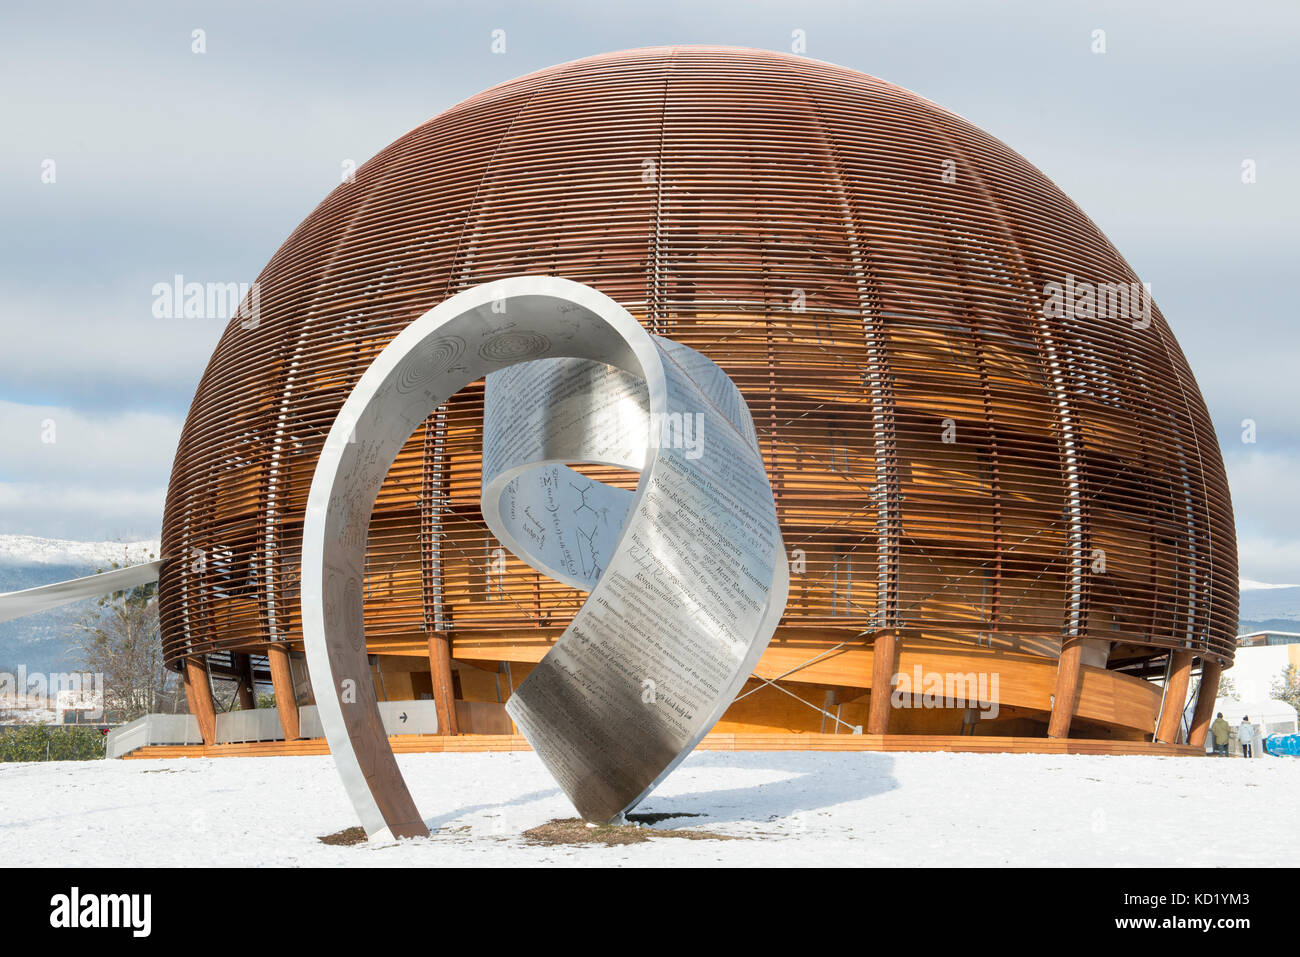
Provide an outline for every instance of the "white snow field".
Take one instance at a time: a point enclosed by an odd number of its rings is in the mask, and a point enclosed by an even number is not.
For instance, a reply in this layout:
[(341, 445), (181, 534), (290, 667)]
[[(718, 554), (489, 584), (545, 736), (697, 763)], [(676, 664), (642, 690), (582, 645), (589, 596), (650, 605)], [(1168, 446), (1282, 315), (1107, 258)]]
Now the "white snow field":
[(1293, 814), (1300, 783), (1300, 760), (911, 753), (694, 752), (637, 811), (700, 814), (655, 824), (657, 828), (699, 829), (744, 838), (730, 841), (662, 838), (630, 845), (529, 845), (522, 831), (574, 812), (534, 753), (406, 754), (397, 759), (434, 836), (382, 845), (328, 846), (317, 839), (357, 824), (329, 756), (0, 764), (0, 857), (7, 866), (252, 866), (633, 865), (848, 866), (1023, 865), (1076, 866), (1275, 866), (1300, 864), (1300, 816)]

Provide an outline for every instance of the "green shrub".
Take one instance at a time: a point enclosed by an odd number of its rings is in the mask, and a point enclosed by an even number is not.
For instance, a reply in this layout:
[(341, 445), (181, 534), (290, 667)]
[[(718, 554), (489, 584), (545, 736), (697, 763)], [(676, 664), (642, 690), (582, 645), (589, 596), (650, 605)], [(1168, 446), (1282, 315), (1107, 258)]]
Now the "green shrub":
[(16, 728), (10, 728), (0, 731), (0, 762), (24, 762), (54, 760), (96, 760), (104, 757), (104, 743), (100, 730), (93, 726), (66, 726), (37, 724)]

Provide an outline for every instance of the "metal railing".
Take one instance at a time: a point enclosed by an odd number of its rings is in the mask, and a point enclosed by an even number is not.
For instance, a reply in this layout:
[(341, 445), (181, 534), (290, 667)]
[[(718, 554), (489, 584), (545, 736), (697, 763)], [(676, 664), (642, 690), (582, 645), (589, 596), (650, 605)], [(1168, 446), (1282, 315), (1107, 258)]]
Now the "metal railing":
[[(430, 700), (404, 700), (379, 702), (378, 705), (385, 732), (389, 735), (422, 734), (437, 734), (437, 719), (435, 702)], [(303, 738), (320, 738), (325, 736), (316, 705), (300, 707), (300, 733)]]
[(284, 734), (278, 710), (274, 708), (261, 708), (256, 709), (232, 711), (217, 714), (216, 719), (215, 741), (220, 744), (283, 740)]
[(149, 714), (112, 730), (107, 736), (105, 744), (107, 758), (120, 758), (134, 750), (151, 745), (186, 745), (203, 743), (197, 720), (193, 715)]
[[(194, 715), (150, 714), (115, 729), (106, 738), (106, 755), (110, 758), (119, 758), (137, 749), (152, 745), (191, 745), (204, 743)], [(284, 733), (277, 708), (261, 708), (220, 713), (216, 717), (216, 744), (284, 740)], [(433, 700), (401, 700), (379, 702), (379, 711), (387, 735), (433, 734), (437, 732), (436, 706)], [(300, 733), (302, 738), (322, 738), (324, 734), (315, 705), (300, 708)]]

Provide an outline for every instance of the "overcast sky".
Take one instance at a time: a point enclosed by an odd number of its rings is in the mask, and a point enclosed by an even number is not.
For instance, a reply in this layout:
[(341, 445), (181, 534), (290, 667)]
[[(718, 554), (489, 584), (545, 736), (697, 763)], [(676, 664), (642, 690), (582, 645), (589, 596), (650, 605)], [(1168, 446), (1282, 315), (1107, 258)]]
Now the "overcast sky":
[[(333, 3), (223, 3), (10, 3), (0, 18), (0, 532), (84, 539), (157, 537), (167, 476), (186, 409), (224, 322), (154, 318), (152, 287), (178, 273), (197, 281), (252, 281), (283, 240), (337, 183), (343, 161), (361, 162), (419, 123), (488, 86), (553, 64), (600, 52), (666, 43), (724, 43), (790, 51), (793, 30), (805, 32), (808, 55), (877, 75), (944, 105), (1008, 143), (1043, 170), (1094, 219), (1148, 283), (1189, 358), (1220, 434), (1232, 483), (1244, 578), (1300, 583), (1300, 344), (1293, 291), (1300, 265), (1300, 144), (1295, 97), (1300, 87), (1300, 5), (1285, 3), (1129, 3), (725, 2)], [(1241, 422), (1255, 420), (1258, 441), (1243, 444)], [(493, 30), (505, 30), (506, 53), (491, 52)], [(1255, 160), (1256, 183), (1241, 182), (1245, 159)], [(206, 53), (192, 52), (195, 29), (204, 30)], [(1097, 29), (1105, 30), (1105, 54), (1091, 52)], [(54, 183), (42, 181), (53, 159)]]

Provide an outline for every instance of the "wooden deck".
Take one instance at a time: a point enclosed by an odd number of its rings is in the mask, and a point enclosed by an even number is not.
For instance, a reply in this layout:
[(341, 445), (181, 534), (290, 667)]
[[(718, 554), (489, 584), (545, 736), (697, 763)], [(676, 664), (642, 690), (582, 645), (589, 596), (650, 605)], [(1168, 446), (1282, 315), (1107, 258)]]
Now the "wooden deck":
[[(1114, 755), (1205, 756), (1203, 747), (1087, 739), (1060, 739), (1017, 737), (913, 735), (864, 735), (806, 733), (800, 734), (708, 734), (697, 750), (716, 751), (827, 751), (1021, 753)], [(145, 747), (126, 755), (124, 759), (149, 759), (205, 757), (261, 757), (329, 754), (327, 741), (320, 739), (208, 745), (158, 745)], [(389, 738), (394, 753), (462, 753), (523, 751), (531, 749), (522, 735), (463, 735), (459, 736), (403, 735)]]

